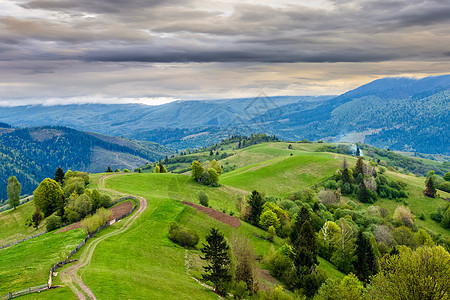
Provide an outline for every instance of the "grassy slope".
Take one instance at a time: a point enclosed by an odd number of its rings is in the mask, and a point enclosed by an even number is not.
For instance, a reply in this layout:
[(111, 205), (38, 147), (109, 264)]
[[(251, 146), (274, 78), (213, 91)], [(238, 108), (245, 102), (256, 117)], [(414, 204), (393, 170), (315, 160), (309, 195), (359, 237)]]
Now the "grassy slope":
[(0, 222), (1, 226), (0, 235), (0, 245), (5, 245), (15, 241), (17, 241), (42, 232), (45, 231), (45, 221), (42, 222), (37, 230), (32, 227), (28, 227), (25, 223), (27, 219), (31, 217), (35, 209), (34, 202), (31, 201), (22, 205), (18, 207), (14, 211), (13, 209), (0, 213)]
[(184, 208), (181, 203), (167, 200), (171, 195), (182, 194), (186, 197), (193, 191), (188, 189), (177, 191), (177, 186), (183, 186), (186, 179), (184, 175), (158, 174), (131, 174), (112, 178), (107, 181), (107, 187), (126, 193), (143, 195), (148, 201), (148, 208), (136, 223), (125, 233), (109, 238), (99, 245), (94, 254), (90, 267), (84, 270), (83, 279), (95, 294), (102, 295), (106, 298), (118, 298), (122, 297), (137, 298), (162, 298), (169, 299), (190, 298), (194, 293), (197, 299), (214, 299), (214, 294), (196, 283), (185, 274), (184, 265), (184, 249), (176, 246), (167, 238), (167, 227), (169, 222), (175, 219)]
[(339, 159), (334, 159), (334, 154), (324, 153), (305, 153), (300, 155), (288, 156), (285, 158), (279, 158), (238, 169), (223, 175), (220, 182), (224, 184), (250, 191), (254, 189), (264, 192), (268, 195), (272, 195), (281, 197), (285, 197), (292, 193), (313, 185), (320, 181), (325, 179), (331, 175), (342, 163)]
[[(176, 220), (196, 230), (200, 234), (202, 243), (210, 228), (214, 226), (222, 230), (229, 238), (234, 230), (249, 238), (253, 243), (258, 254), (268, 253), (271, 244), (264, 240), (256, 237), (252, 233), (265, 234), (262, 230), (245, 223), (237, 230), (177, 202), (171, 199), (180, 200), (194, 198), (197, 192), (202, 189), (209, 193), (212, 204), (216, 193), (226, 198), (226, 194), (217, 188), (209, 188), (199, 185), (184, 175), (164, 174), (130, 174), (111, 178), (107, 182), (107, 187), (126, 193), (133, 193), (144, 196), (149, 202), (149, 207), (137, 223), (126, 233), (109, 239), (99, 245), (89, 267), (83, 271), (83, 279), (95, 294), (104, 295), (108, 298), (116, 295), (139, 298), (145, 295), (151, 298), (165, 297), (167, 299), (184, 297), (191, 298), (194, 292), (197, 299), (216, 297), (212, 293), (203, 288), (185, 274), (184, 263), (185, 250), (171, 242), (167, 236), (167, 226), (170, 221)], [(334, 267), (324, 265), (324, 269), (333, 276), (340, 277)], [(221, 202), (217, 202), (218, 206), (226, 205), (226, 201), (222, 198)], [(132, 294), (121, 294), (124, 290), (133, 291)], [(279, 247), (282, 240), (278, 239), (275, 245)], [(123, 280), (123, 278), (134, 278), (131, 280)]]
[(0, 250), (0, 295), (4, 295), (10, 292), (14, 292), (29, 287), (45, 284), (47, 283), (50, 269), (56, 262), (60, 260), (60, 256), (66, 255), (78, 245), (82, 241), (85, 236), (84, 232), (80, 229), (56, 234), (51, 232), (7, 248)]
[[(392, 178), (400, 180), (407, 184), (407, 189), (408, 197), (406, 200), (409, 207), (416, 217), (415, 222), (418, 226), (427, 228), (437, 233), (448, 235), (450, 232), (442, 227), (430, 218), (430, 214), (435, 211), (437, 207), (445, 203), (445, 200), (437, 198), (432, 199), (424, 196), (423, 191), (425, 188), (425, 178), (412, 176), (388, 171), (386, 175)], [(386, 208), (390, 213), (392, 215), (397, 207), (404, 204), (402, 203), (387, 199), (378, 199), (375, 205)], [(444, 197), (449, 198), (450, 194), (442, 191), (438, 191), (439, 194)], [(421, 213), (425, 213), (425, 220), (420, 220), (417, 216)], [(365, 204), (366, 207), (371, 205)]]

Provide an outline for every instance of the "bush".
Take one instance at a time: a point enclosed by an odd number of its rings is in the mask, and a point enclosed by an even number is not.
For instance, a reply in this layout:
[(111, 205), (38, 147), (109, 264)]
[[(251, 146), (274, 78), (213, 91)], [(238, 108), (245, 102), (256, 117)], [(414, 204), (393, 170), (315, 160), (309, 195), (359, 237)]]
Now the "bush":
[(194, 231), (190, 229), (180, 225), (179, 224), (175, 222), (171, 222), (169, 225), (169, 238), (174, 242), (184, 247), (191, 248), (196, 248), (197, 245), (199, 241), (199, 237), (197, 233)]
[(46, 230), (49, 232), (59, 228), (62, 226), (61, 218), (58, 216), (49, 216), (51, 217), (47, 218)]
[(198, 196), (198, 197), (200, 204), (206, 207), (208, 207), (209, 203), (207, 194), (203, 191), (199, 191)]

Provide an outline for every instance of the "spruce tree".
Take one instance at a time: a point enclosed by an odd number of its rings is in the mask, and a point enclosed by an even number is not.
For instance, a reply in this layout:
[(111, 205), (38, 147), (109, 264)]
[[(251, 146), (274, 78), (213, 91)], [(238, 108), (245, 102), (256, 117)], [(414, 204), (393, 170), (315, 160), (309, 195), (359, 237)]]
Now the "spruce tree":
[(203, 269), (207, 272), (202, 274), (202, 278), (207, 281), (211, 281), (213, 283), (215, 292), (222, 295), (224, 294), (227, 284), (231, 281), (230, 268), (229, 247), (226, 242), (222, 233), (219, 233), (218, 229), (211, 228), (210, 233), (206, 237), (207, 244), (203, 244), (201, 251), (204, 255), (199, 257), (203, 260), (205, 260), (209, 263)]
[(433, 176), (430, 176), (426, 181), (426, 188), (424, 192), (425, 196), (432, 198), (435, 198), (436, 196), (436, 189), (435, 184), (433, 178)]
[(356, 145), (356, 157), (360, 157), (361, 153), (360, 154), (360, 149), (358, 145)]
[(377, 258), (374, 252), (374, 250), (368, 238), (360, 231), (357, 238), (356, 243), (357, 248), (356, 249), (356, 255), (357, 257), (355, 263), (355, 269), (357, 273), (358, 278), (362, 281), (368, 283), (371, 277), (377, 274), (378, 270), (378, 263)]
[(63, 185), (64, 181), (65, 174), (62, 168), (60, 167), (58, 167), (55, 172), (54, 180), (60, 184)]
[(110, 166), (108, 166), (106, 172), (113, 172)]
[(351, 170), (349, 168), (345, 168), (342, 172), (342, 180), (344, 184), (347, 183), (351, 184), (352, 183), (354, 178), (353, 179), (353, 174)]
[(364, 164), (363, 160), (361, 156), (359, 156), (355, 167), (355, 172), (354, 176), (355, 178), (360, 174), (364, 175)]
[(302, 225), (300, 229), (299, 235), (297, 240), (294, 244), (294, 257), (293, 261), (298, 281), (296, 287), (301, 288), (304, 282), (304, 277), (310, 274), (314, 271), (314, 266), (317, 265), (317, 246), (315, 234), (309, 220), (306, 220)]
[(290, 239), (292, 244), (294, 245), (299, 241), (297, 241), (299, 237), (300, 231), (302, 226), (305, 221), (310, 221), (310, 214), (308, 209), (304, 206), (303, 205), (300, 211), (297, 215), (295, 219), (295, 222), (292, 228), (290, 235)]
[(252, 225), (257, 226), (259, 225), (260, 216), (263, 210), (263, 205), (265, 201), (264, 200), (261, 194), (255, 190), (254, 190), (250, 196), (249, 195), (248, 203), (250, 207), (250, 212), (248, 218), (248, 220)]

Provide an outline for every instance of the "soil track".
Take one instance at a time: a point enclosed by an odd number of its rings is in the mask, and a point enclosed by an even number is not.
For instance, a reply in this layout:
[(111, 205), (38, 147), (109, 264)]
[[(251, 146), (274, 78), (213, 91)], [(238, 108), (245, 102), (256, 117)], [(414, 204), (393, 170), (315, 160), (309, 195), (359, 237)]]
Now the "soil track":
[[(93, 242), (89, 243), (83, 251), (77, 263), (60, 272), (62, 282), (68, 285), (77, 296), (80, 299), (86, 299), (85, 292), (90, 299), (96, 299), (95, 295), (92, 292), (83, 282), (80, 275), (76, 272), (81, 268), (87, 266), (90, 262), (95, 249), (99, 243), (107, 238), (124, 232), (129, 229), (138, 217), (144, 212), (147, 207), (147, 201), (144, 197), (135, 196), (139, 201), (139, 207), (136, 212), (127, 218), (121, 220), (124, 225), (111, 232), (93, 240)], [(99, 188), (120, 194), (118, 192), (104, 188), (105, 180), (109, 177), (118, 174), (112, 174), (101, 177), (99, 183)]]
[(222, 212), (217, 211), (210, 208), (195, 204), (189, 202), (183, 201), (183, 204), (190, 206), (197, 209), (198, 210), (207, 214), (211, 217), (219, 221), (235, 228), (238, 228), (241, 224), (240, 220), (236, 217), (231, 216), (226, 214)]

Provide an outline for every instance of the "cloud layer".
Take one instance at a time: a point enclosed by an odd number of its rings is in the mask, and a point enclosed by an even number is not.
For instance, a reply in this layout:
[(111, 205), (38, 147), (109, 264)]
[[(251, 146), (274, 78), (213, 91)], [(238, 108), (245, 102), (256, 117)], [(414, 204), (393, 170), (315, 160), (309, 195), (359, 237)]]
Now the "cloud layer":
[(97, 99), (144, 98), (185, 99), (245, 96), (255, 95), (262, 91), (273, 94), (328, 94), (339, 93), (379, 77), (404, 75), (419, 76), (445, 73), (449, 71), (450, 19), (450, 2), (437, 0), (369, 1), (313, 1), (282, 1), (130, 0), (39, 0), (29, 1), (17, 0), (0, 4), (0, 100), (0, 104), (38, 103), (47, 98), (60, 99)]

